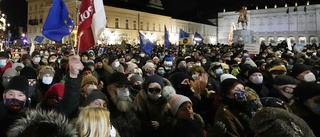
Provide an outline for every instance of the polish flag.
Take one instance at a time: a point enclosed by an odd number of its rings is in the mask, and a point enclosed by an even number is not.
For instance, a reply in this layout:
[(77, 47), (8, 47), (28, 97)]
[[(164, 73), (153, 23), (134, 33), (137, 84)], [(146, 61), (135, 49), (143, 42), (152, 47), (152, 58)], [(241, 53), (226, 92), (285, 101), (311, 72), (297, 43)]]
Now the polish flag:
[(94, 46), (101, 34), (104, 30), (106, 25), (106, 17), (104, 7), (102, 0), (82, 0), (79, 17), (79, 25), (78, 32), (77, 37), (78, 35), (78, 42), (77, 46), (79, 50), (79, 52), (82, 52)]

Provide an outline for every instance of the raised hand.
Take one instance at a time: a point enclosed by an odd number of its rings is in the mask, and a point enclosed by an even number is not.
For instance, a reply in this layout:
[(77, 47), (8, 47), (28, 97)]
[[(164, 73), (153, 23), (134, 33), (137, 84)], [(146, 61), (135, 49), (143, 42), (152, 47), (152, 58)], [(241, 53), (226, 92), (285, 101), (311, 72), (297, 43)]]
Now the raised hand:
[(69, 69), (70, 77), (73, 78), (77, 78), (80, 73), (80, 71), (82, 71), (84, 67), (81, 61), (80, 60), (80, 56), (78, 55), (72, 55), (74, 56), (70, 56), (69, 59)]

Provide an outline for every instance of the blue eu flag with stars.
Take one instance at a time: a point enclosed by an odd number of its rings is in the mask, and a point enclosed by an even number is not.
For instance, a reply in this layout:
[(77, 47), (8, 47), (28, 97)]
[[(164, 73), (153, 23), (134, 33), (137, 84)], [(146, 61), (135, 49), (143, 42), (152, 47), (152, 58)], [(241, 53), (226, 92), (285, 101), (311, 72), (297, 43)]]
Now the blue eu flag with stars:
[(139, 33), (140, 41), (140, 45), (143, 52), (144, 52), (148, 55), (150, 55), (154, 45), (153, 44), (153, 43), (140, 32)]
[(186, 32), (181, 29), (180, 30), (179, 36), (180, 40), (182, 38), (188, 38), (189, 37), (189, 33)]
[(166, 28), (166, 26), (164, 26), (165, 34), (164, 35), (165, 41), (165, 45), (166, 49), (168, 49), (170, 45), (168, 32)]
[(72, 20), (69, 16), (69, 12), (63, 0), (53, 0), (53, 2), (48, 14), (48, 15), (43, 27), (42, 34), (47, 38), (53, 41), (61, 43), (64, 36), (69, 35), (72, 31), (74, 27), (73, 21)]

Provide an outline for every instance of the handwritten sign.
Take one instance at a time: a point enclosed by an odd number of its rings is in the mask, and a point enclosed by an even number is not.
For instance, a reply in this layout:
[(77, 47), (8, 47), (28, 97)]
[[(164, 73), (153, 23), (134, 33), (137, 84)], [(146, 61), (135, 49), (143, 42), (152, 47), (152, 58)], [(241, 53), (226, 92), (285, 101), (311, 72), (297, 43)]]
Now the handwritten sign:
[(249, 54), (259, 54), (260, 50), (260, 45), (258, 44), (245, 44), (244, 49), (245, 50), (247, 50)]

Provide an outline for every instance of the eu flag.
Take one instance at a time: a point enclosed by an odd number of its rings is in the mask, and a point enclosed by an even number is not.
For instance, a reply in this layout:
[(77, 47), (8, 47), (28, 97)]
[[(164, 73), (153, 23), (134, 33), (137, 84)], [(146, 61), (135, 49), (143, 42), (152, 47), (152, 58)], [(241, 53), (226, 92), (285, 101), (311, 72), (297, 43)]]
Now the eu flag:
[(35, 41), (41, 43), (43, 41), (44, 37), (40, 36), (36, 36), (34, 40)]
[(205, 40), (203, 38), (199, 33), (195, 32), (194, 37), (194, 39), (197, 43), (202, 44), (203, 44), (203, 40)]
[(143, 52), (144, 52), (148, 55), (150, 55), (154, 45), (153, 44), (153, 43), (140, 32), (139, 33), (140, 41), (140, 45)]
[(168, 49), (170, 45), (168, 32), (166, 28), (166, 26), (164, 26), (164, 30), (165, 34), (164, 35), (165, 41), (165, 45), (166, 49)]
[(181, 29), (180, 28), (179, 39), (184, 38), (188, 38), (189, 37), (189, 33), (186, 32)]
[(72, 20), (69, 16), (69, 12), (63, 0), (53, 0), (53, 2), (43, 27), (42, 34), (47, 38), (53, 41), (61, 43), (64, 36), (69, 35), (72, 31), (74, 27), (73, 21)]

